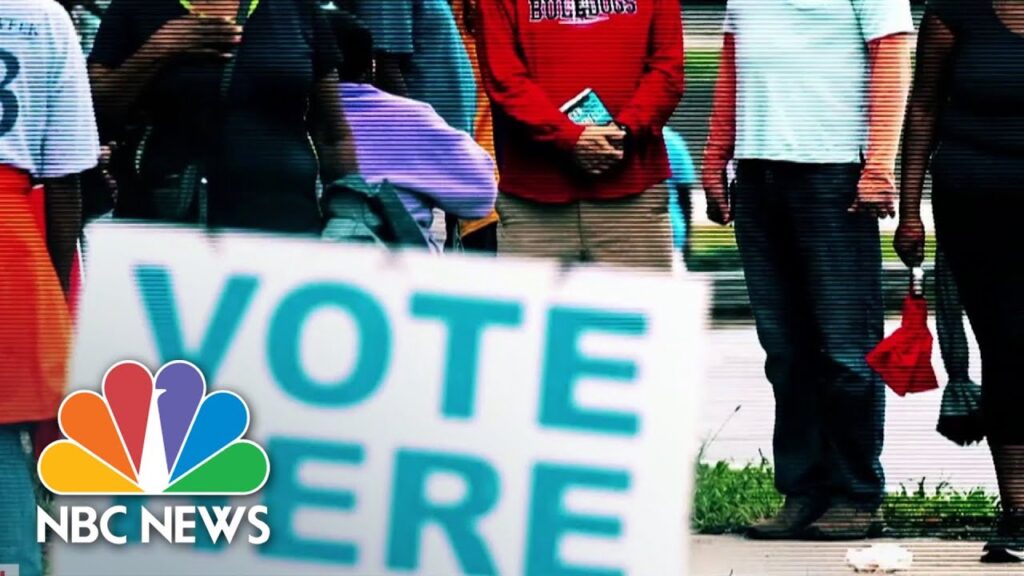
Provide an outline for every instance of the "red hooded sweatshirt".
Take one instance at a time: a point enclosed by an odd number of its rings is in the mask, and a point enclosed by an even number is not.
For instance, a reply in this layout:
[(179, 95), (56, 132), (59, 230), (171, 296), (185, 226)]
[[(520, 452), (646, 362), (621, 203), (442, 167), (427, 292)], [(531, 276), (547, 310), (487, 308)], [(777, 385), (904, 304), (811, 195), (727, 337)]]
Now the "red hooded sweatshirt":
[[(483, 82), (494, 109), (496, 146), (503, 193), (546, 203), (565, 203), (582, 199), (609, 199), (638, 194), (669, 178), (670, 170), (661, 131), (678, 104), (683, 90), (683, 38), (679, 0), (478, 0), (478, 52)], [(573, 124), (558, 108), (586, 88), (594, 90), (618, 123), (628, 128), (632, 136), (626, 162), (600, 177), (590, 177), (577, 168), (571, 154), (584, 127)]]

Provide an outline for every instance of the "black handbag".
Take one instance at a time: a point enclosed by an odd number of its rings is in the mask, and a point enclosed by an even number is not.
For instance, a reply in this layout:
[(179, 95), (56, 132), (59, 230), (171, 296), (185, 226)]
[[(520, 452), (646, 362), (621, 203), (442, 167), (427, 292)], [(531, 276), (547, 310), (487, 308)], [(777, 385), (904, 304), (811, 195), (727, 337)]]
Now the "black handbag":
[(189, 162), (182, 170), (163, 174), (145, 169), (147, 156), (152, 156), (147, 146), (151, 141), (153, 126), (146, 127), (134, 153), (132, 176), (140, 194), (145, 196), (147, 207), (146, 216), (157, 220), (174, 223), (197, 223), (203, 221), (195, 204), (205, 202), (203, 186), (204, 163), (198, 160)]

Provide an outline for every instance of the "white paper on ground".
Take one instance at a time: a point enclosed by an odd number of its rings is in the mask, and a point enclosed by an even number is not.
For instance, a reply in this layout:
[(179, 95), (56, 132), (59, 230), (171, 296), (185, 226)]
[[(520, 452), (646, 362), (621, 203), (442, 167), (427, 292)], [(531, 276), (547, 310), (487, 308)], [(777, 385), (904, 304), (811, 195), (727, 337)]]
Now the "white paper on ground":
[(910, 569), (913, 561), (913, 553), (898, 544), (875, 544), (868, 548), (849, 549), (846, 556), (847, 563), (857, 572), (864, 573), (888, 573)]

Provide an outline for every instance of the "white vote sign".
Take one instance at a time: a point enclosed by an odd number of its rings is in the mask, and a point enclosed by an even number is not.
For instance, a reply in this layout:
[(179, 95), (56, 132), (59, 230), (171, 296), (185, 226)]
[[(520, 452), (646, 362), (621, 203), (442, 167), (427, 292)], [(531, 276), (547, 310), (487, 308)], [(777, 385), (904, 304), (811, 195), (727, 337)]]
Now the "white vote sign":
[[(73, 371), (74, 387), (98, 389), (105, 371), (119, 360), (134, 359), (153, 369), (176, 358), (190, 360), (203, 370), (211, 388), (236, 391), (251, 408), (249, 438), (267, 449), (271, 465), (269, 482), (258, 494), (231, 501), (232, 505), (266, 505), (271, 533), (268, 543), (255, 547), (239, 536), (231, 545), (210, 545), (195, 527), (197, 544), (58, 544), (53, 557), (56, 575), (499, 574), (541, 576), (684, 575), (696, 410), (705, 308), (703, 286), (675, 279), (596, 269), (564, 270), (544, 262), (380, 252), (374, 249), (277, 238), (105, 225), (93, 228)], [(146, 501), (147, 508), (197, 502), (181, 497)], [(112, 506), (114, 498), (92, 498), (90, 506)]]

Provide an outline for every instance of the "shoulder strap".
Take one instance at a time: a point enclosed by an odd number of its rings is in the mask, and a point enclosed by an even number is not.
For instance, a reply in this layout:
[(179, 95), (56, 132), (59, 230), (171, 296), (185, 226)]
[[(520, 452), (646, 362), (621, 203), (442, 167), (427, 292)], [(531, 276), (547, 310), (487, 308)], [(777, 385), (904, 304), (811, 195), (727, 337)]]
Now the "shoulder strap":
[[(238, 10), (236, 14), (236, 24), (244, 28), (249, 17), (259, 4), (259, 0), (239, 0), (238, 5)], [(233, 58), (226, 63), (223, 71), (220, 86), (220, 97), (222, 102), (226, 102), (234, 71), (236, 58)], [(189, 0), (180, 0), (184, 4)]]
[[(221, 124), (224, 117), (230, 88), (235, 68), (236, 58), (232, 58), (225, 65), (222, 71), (219, 89), (220, 106), (215, 117), (217, 125)], [(199, 208), (199, 222), (205, 225), (208, 221), (208, 191), (205, 178), (201, 178), (197, 185), (197, 200)], [(244, 28), (249, 17), (257, 7), (260, 0), (239, 0), (236, 16), (236, 24)], [(191, 10), (191, 0), (178, 0), (185, 8)]]
[(381, 210), (390, 227), (394, 241), (397, 245), (416, 247), (430, 247), (430, 240), (428, 234), (423, 230), (398, 196), (398, 190), (389, 181), (385, 180), (378, 187), (376, 196)]
[(861, 16), (860, 12), (858, 8), (858, 2), (855, 0), (850, 0), (851, 9), (855, 17), (857, 24), (859, 33), (863, 35), (863, 29)]

